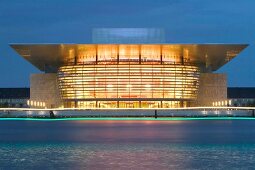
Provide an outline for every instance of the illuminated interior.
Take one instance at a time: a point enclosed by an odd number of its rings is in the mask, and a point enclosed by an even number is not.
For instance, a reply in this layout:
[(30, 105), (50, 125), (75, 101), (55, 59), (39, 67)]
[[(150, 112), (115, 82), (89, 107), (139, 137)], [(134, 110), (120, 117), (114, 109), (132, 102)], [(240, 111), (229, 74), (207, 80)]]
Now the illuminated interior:
[[(76, 49), (69, 49), (68, 54), (65, 58), (65, 65), (76, 64), (159, 64), (157, 63), (168, 64), (189, 62), (191, 57), (188, 49), (181, 50), (181, 46), (175, 45), (176, 46), (170, 45), (130, 45), (132, 44), (126, 45), (127, 44), (112, 45), (106, 44), (102, 45), (98, 44), (99, 45), (78, 45)], [(194, 51), (195, 48), (191, 50)]]
[(155, 45), (92, 45), (85, 48), (80, 48), (76, 58), (71, 50), (66, 65), (59, 68), (58, 73), (59, 90), (65, 107), (92, 108), (158, 108), (181, 107), (188, 107), (192, 101), (196, 99), (199, 82), (199, 67), (190, 64), (184, 59), (189, 57), (188, 50), (181, 53), (179, 49), (171, 48), (167, 46)]

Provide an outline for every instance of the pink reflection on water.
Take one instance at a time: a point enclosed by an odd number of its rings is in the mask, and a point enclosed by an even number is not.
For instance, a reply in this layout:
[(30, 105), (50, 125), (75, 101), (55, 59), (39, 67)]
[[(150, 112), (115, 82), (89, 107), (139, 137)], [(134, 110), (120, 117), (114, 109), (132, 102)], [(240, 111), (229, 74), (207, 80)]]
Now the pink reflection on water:
[(104, 121), (98, 120), (94, 121), (75, 121), (76, 125), (78, 125), (80, 131), (74, 131), (72, 134), (72, 138), (79, 141), (94, 142), (141, 142), (162, 141), (160, 140), (182, 139), (186, 135), (185, 131), (181, 128), (177, 128), (173, 125), (175, 125), (183, 123), (183, 121), (152, 121), (148, 120), (144, 121), (130, 120), (117, 120), (119, 121), (114, 120), (110, 120)]

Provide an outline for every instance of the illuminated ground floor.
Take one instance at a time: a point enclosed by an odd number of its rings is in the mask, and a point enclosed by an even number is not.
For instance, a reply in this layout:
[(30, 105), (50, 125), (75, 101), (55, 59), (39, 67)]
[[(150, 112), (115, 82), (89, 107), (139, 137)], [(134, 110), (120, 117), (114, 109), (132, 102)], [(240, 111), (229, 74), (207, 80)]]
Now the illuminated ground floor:
[(191, 102), (189, 101), (155, 101), (151, 100), (153, 101), (68, 101), (64, 102), (64, 107), (67, 108), (174, 108), (185, 107), (189, 107)]

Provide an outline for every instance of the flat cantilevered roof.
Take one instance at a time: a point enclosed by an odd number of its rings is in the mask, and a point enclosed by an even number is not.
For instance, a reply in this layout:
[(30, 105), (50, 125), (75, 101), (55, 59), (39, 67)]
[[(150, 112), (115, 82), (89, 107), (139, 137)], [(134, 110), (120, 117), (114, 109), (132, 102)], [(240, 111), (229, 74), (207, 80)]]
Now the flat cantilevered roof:
[[(112, 45), (110, 44), (10, 44), (11, 47), (20, 55), (40, 70), (45, 72), (46, 66), (52, 68), (57, 68), (63, 65), (66, 57), (68, 57), (70, 50), (74, 51), (76, 55), (82, 47), (84, 50), (86, 47), (98, 45)], [(235, 57), (244, 49), (249, 45), (247, 44), (133, 44), (136, 45), (147, 45), (166, 46), (174, 49), (178, 49), (181, 55), (185, 49), (189, 51), (189, 61), (192, 65), (192, 63), (198, 63), (206, 66), (210, 66), (211, 71), (215, 71)], [(114, 45), (121, 45), (119, 44), (111, 44)], [(128, 45), (133, 45), (131, 44), (125, 44)]]

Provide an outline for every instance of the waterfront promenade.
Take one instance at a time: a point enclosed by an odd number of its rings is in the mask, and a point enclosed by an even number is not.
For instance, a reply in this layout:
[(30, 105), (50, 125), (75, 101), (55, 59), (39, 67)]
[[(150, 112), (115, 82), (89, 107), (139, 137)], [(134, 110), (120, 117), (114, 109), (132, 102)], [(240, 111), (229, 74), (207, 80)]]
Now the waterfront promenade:
[(188, 108), (175, 108), (163, 109), (159, 108), (143, 109), (85, 109), (69, 108), (47, 109), (20, 108), (0, 108), (0, 117), (5, 118), (16, 117), (45, 118), (49, 118), (47, 117), (56, 118), (61, 118), (84, 117), (141, 117), (152, 117), (156, 118), (165, 117), (254, 117), (255, 107), (190, 107)]

